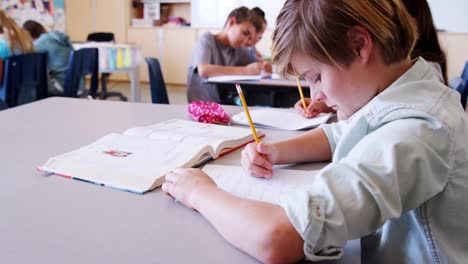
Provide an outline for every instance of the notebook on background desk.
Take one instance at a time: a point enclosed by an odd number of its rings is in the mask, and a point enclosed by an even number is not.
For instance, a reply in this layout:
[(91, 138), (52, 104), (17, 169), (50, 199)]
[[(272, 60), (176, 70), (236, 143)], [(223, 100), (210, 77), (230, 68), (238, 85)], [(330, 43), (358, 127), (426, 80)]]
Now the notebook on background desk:
[[(241, 147), (253, 140), (251, 130), (246, 128), (232, 127), (173, 119), (150, 126), (133, 128), (129, 129), (122, 134), (109, 134), (89, 145), (68, 153), (51, 158), (43, 165), (38, 168), (39, 171), (69, 178), (79, 180), (134, 193), (143, 194), (161, 185), (164, 181), (164, 175), (178, 167), (192, 167), (202, 162), (217, 158)], [(260, 135), (264, 135), (259, 131)]]

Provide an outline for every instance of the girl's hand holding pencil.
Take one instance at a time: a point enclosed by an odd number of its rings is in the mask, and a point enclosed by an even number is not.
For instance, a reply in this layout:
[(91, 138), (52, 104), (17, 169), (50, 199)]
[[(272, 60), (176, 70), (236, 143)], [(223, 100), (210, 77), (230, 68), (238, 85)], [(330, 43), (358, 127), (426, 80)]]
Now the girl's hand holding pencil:
[(242, 152), (241, 157), (241, 164), (244, 170), (254, 177), (264, 178), (268, 179), (272, 178), (273, 174), (273, 166), (278, 155), (278, 151), (275, 145), (263, 142), (258, 143), (260, 144), (252, 143), (248, 144)]
[(318, 102), (314, 102), (309, 98), (305, 98), (304, 100), (306, 104), (306, 108), (304, 109), (302, 100), (298, 100), (294, 106), (294, 107), (299, 114), (307, 118), (311, 118), (315, 117), (321, 113), (325, 113), (334, 112), (334, 110), (333, 109), (328, 107), (325, 103), (320, 101)]
[[(250, 150), (243, 164), (244, 167), (251, 175), (260, 177), (271, 178), (272, 174), (272, 164), (268, 160), (266, 153), (262, 152), (264, 144), (260, 143), (259, 139), (257, 135), (255, 126), (250, 115), (246, 101), (244, 97), (243, 92), (239, 84), (236, 84), (236, 89), (239, 95), (242, 105), (250, 126), (255, 142), (247, 145), (246, 149), (249, 148)], [(253, 170), (255, 167), (250, 164), (254, 165), (256, 164), (262, 168)], [(244, 160), (244, 150), (242, 155), (241, 162)], [(261, 149), (257, 151), (255, 150), (258, 146)]]

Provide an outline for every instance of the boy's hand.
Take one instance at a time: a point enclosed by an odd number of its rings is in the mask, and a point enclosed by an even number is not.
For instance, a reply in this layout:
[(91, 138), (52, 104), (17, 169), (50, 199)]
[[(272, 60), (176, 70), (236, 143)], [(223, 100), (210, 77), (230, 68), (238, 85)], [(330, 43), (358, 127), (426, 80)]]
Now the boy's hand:
[(217, 188), (216, 183), (206, 174), (200, 169), (190, 169), (178, 168), (171, 172), (166, 175), (166, 182), (162, 186), (162, 190), (167, 194), (171, 196), (176, 200), (180, 202), (190, 209), (194, 209), (194, 197), (200, 193), (205, 191), (210, 188)]
[(250, 75), (257, 75), (261, 74), (261, 73), (263, 69), (263, 62), (259, 62), (254, 62), (249, 64), (245, 66), (245, 74)]
[(262, 66), (262, 71), (266, 74), (271, 74), (272, 72), (272, 66), (270, 62), (268, 61), (262, 61), (263, 65)]
[(257, 145), (256, 143), (252, 143), (248, 144), (242, 152), (241, 157), (241, 164), (245, 171), (246, 171), (252, 176), (270, 179), (272, 177), (273, 173), (272, 167), (278, 157), (278, 152), (275, 145), (262, 142)]

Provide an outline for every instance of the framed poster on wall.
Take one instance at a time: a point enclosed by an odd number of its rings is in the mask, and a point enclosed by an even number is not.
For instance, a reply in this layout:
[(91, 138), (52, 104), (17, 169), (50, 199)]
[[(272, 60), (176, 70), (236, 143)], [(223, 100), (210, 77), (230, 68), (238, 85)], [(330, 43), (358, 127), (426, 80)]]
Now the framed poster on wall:
[(40, 23), (49, 30), (54, 30), (65, 31), (65, 23), (64, 0), (0, 0), (0, 8), (5, 9), (20, 26), (27, 20), (34, 20)]

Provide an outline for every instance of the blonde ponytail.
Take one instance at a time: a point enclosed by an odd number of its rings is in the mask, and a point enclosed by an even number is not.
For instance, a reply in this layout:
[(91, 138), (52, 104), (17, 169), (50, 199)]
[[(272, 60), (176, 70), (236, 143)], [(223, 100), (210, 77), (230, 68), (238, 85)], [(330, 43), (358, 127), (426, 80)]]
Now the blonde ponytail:
[(3, 29), (4, 34), (8, 40), (10, 49), (13, 54), (17, 53), (18, 50), (21, 53), (28, 53), (34, 51), (34, 47), (32, 41), (32, 39), (28, 33), (16, 24), (16, 22), (2, 9), (0, 9), (0, 25)]

